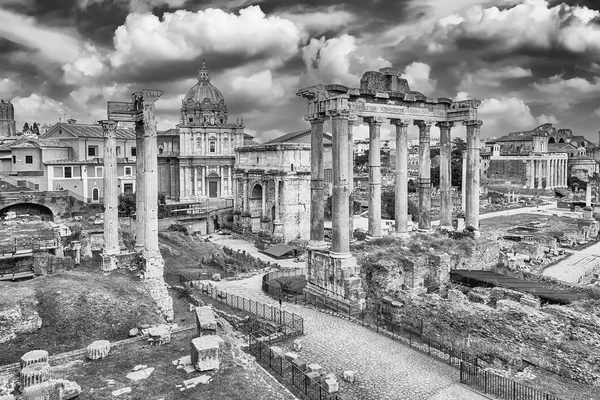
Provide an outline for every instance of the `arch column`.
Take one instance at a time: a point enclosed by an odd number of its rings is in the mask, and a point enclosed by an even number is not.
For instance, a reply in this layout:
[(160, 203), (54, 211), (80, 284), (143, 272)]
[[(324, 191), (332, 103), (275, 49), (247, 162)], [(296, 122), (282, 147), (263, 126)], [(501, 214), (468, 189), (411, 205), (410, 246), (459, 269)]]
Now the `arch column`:
[(440, 218), (440, 228), (451, 230), (452, 228), (452, 210), (453, 208), (451, 192), (451, 130), (454, 125), (453, 122), (439, 122), (435, 125), (440, 129), (440, 193), (441, 197)]
[(479, 228), (479, 202), (480, 180), (480, 131), (483, 124), (482, 120), (470, 120), (463, 122), (467, 129), (467, 169), (466, 182), (467, 186), (466, 197), (465, 228), (473, 230), (477, 236)]
[(349, 232), (347, 228), (349, 219), (348, 204), (349, 197), (348, 192), (348, 120), (350, 116), (350, 110), (342, 108), (340, 109), (332, 109), (327, 112), (332, 120), (332, 137), (333, 185), (332, 214), (332, 246), (330, 254), (331, 258), (350, 258), (351, 254), (349, 250)]
[(311, 126), (311, 200), (310, 217), (311, 221), (309, 246), (313, 249), (326, 249), (327, 245), (324, 240), (324, 210), (325, 202), (324, 179), (323, 148), (323, 127), (326, 117), (320, 114), (305, 115), (305, 119), (310, 122)]
[(411, 120), (392, 119), (390, 123), (396, 126), (396, 170), (395, 199), (395, 236), (404, 238), (408, 237), (408, 147), (407, 133), (408, 127), (414, 122)]
[(103, 251), (103, 260), (102, 269), (106, 271), (116, 269), (117, 265), (114, 256), (120, 253), (118, 230), (119, 226), (118, 211), (117, 165), (116, 148), (116, 133), (118, 122), (109, 120), (104, 120), (100, 122), (103, 130), (104, 136), (103, 198), (104, 208), (104, 239), (105, 243)]
[(385, 119), (378, 117), (368, 117), (363, 119), (369, 126), (369, 198), (368, 221), (368, 238), (372, 239), (381, 237), (381, 172), (380, 149), (380, 127)]
[(419, 175), (418, 179), (419, 201), (419, 206), (418, 227), (420, 231), (428, 231), (431, 227), (431, 189), (430, 168), (431, 164), (430, 159), (430, 131), (433, 121), (418, 120), (413, 122), (419, 129)]

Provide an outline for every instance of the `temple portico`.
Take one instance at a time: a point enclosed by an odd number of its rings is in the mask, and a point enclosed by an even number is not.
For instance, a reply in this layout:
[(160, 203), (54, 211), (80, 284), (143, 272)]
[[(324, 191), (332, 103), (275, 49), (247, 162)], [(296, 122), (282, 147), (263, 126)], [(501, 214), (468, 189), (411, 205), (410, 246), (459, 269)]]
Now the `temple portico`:
[[(477, 232), (479, 207), (479, 146), (481, 121), (477, 119), (477, 108), (481, 102), (475, 100), (453, 101), (446, 98), (433, 99), (410, 89), (406, 80), (401, 78), (399, 73), (389, 68), (384, 68), (377, 72), (367, 72), (362, 76), (360, 88), (351, 88), (341, 85), (318, 85), (300, 90), (297, 94), (308, 100), (308, 113), (306, 119), (311, 122), (312, 133), (311, 172), (311, 239), (308, 259), (309, 281), (317, 285), (312, 289), (332, 291), (350, 302), (361, 303), (363, 299), (355, 260), (350, 251), (349, 244), (351, 237), (349, 217), (351, 213), (349, 200), (351, 187), (349, 180), (353, 166), (348, 151), (351, 122), (356, 118), (362, 118), (369, 126), (369, 215), (368, 238), (373, 239), (381, 236), (381, 190), (380, 127), (383, 122), (387, 121), (396, 126), (396, 236), (405, 237), (408, 233), (407, 171), (408, 167), (407, 128), (411, 123), (419, 128), (419, 230), (428, 231), (431, 227), (430, 131), (434, 123), (440, 130), (443, 151), (441, 171), (442, 206), (440, 212), (442, 227), (449, 228), (452, 220), (450, 155), (451, 131), (455, 122), (462, 122), (467, 131), (466, 172), (466, 217), (467, 229)], [(323, 245), (323, 208), (324, 200), (322, 162), (322, 146), (323, 124), (330, 117), (332, 126), (333, 150), (332, 242), (330, 252)], [(330, 276), (329, 282), (318, 277)]]

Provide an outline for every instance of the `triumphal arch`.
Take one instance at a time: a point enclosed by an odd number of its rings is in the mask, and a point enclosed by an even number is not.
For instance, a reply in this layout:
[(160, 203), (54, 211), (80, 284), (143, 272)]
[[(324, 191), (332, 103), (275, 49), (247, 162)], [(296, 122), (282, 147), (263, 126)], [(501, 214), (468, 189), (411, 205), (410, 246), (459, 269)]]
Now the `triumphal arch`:
[[(410, 124), (419, 127), (418, 228), (425, 233), (431, 229), (430, 131), (433, 124), (440, 129), (440, 188), (441, 194), (440, 227), (450, 229), (452, 224), (451, 171), (451, 129), (461, 122), (467, 129), (466, 172), (466, 196), (465, 219), (466, 229), (479, 233), (479, 189), (480, 183), (479, 162), (481, 121), (477, 119), (477, 111), (480, 101), (474, 100), (454, 101), (447, 98), (431, 98), (410, 89), (406, 80), (400, 77), (400, 73), (390, 68), (384, 68), (377, 71), (366, 72), (361, 79), (359, 88), (351, 88), (337, 84), (321, 84), (299, 90), (296, 94), (308, 100), (308, 111), (305, 117), (311, 125), (311, 224), (309, 254), (307, 260), (310, 289), (352, 304), (362, 304), (364, 300), (357, 262), (350, 252), (350, 242), (353, 232), (350, 203), (353, 183), (353, 148), (352, 125), (360, 118), (369, 125), (369, 214), (368, 238), (381, 237), (381, 194), (380, 127), (385, 120), (396, 126), (396, 167), (395, 234), (400, 237), (408, 236), (408, 215), (407, 170), (408, 154), (407, 131)], [(324, 240), (324, 204), (325, 200), (323, 158), (323, 124), (328, 118), (332, 121), (333, 151), (332, 241), (330, 250)]]

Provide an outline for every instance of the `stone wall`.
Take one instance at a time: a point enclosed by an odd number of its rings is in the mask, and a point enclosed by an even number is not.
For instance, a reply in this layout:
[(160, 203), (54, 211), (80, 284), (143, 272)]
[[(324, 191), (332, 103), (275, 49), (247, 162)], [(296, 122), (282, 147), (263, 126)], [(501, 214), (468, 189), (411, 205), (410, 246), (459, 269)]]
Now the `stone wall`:
[[(6, 301), (0, 304), (0, 343), (4, 343), (15, 338), (18, 334), (34, 332), (42, 327), (42, 320), (37, 311), (37, 303), (34, 290), (29, 288), (20, 288), (19, 297), (23, 297), (19, 301), (13, 302)], [(2, 287), (0, 289), (10, 298), (9, 294), (10, 288)], [(29, 291), (28, 295), (25, 297), (23, 291)]]
[(527, 164), (521, 161), (511, 160), (501, 160), (491, 159), (488, 167), (485, 181), (489, 183), (503, 183), (509, 181), (511, 184), (522, 187), (526, 185), (527, 169)]
[(553, 305), (543, 306), (532, 296), (500, 288), (489, 289), (477, 288), (464, 295), (451, 290), (447, 300), (435, 295), (421, 295), (402, 294), (395, 297), (399, 306), (389, 307), (392, 318), (396, 321), (418, 330), (423, 322), (423, 335), (435, 338), (478, 356), (486, 364), (496, 367), (522, 367), (531, 364), (568, 378), (592, 385), (600, 386), (600, 316), (582, 312), (570, 307)]
[(48, 253), (34, 253), (33, 260), (34, 272), (36, 276), (43, 276), (70, 269), (74, 267), (75, 263), (73, 259), (69, 257), (60, 257), (52, 255)]

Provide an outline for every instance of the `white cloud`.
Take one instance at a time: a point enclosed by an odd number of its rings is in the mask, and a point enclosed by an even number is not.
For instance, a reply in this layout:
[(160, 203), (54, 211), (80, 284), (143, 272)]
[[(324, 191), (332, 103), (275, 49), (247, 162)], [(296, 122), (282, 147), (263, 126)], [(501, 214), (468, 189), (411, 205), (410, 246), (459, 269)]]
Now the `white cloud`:
[(431, 79), (430, 75), (431, 71), (431, 67), (427, 64), (420, 62), (413, 62), (407, 66), (401, 76), (402, 78), (407, 79), (411, 90), (422, 92), (423, 94), (433, 96), (433, 94), (436, 90), (437, 86), (437, 80)]
[(383, 67), (390, 66), (389, 62), (376, 54), (376, 49), (363, 45), (358, 45), (354, 36), (345, 34), (341, 36), (328, 39), (321, 37), (320, 39), (312, 38), (308, 44), (302, 48), (302, 54), (307, 70), (304, 80), (306, 84), (327, 83), (336, 83), (346, 85), (350, 87), (358, 87), (362, 73), (368, 70), (377, 70)]
[(266, 61), (264, 67), (272, 67), (280, 65), (286, 60), (296, 54), (301, 35), (297, 26), (291, 21), (275, 16), (266, 16), (258, 6), (251, 6), (239, 11), (239, 15), (228, 13), (218, 9), (210, 9), (194, 12), (179, 10), (173, 13), (165, 13), (162, 19), (148, 13), (135, 13), (128, 15), (124, 24), (117, 28), (113, 39), (115, 52), (109, 56), (113, 66), (118, 67), (128, 64), (142, 65), (158, 60), (165, 61), (192, 60), (207, 52), (225, 55), (242, 55), (248, 57), (258, 57)]
[(485, 138), (494, 136), (499, 137), (505, 135), (510, 132), (524, 130), (530, 130), (546, 122), (557, 123), (557, 119), (552, 115), (541, 115), (536, 118), (532, 114), (531, 110), (527, 104), (521, 99), (514, 97), (501, 97), (499, 98), (491, 98), (483, 100), (478, 109), (478, 118), (483, 120), (482, 134)]
[(532, 70), (513, 66), (507, 66), (496, 69), (483, 68), (473, 73), (467, 73), (459, 85), (460, 90), (471, 85), (484, 86), (499, 87), (504, 80), (528, 77), (532, 76)]
[(67, 63), (62, 66), (64, 73), (64, 81), (68, 84), (80, 84), (84, 85), (89, 83), (89, 78), (99, 76), (106, 72), (107, 68), (103, 61), (103, 57), (94, 45), (89, 42), (87, 42), (79, 52), (78, 57), (72, 61)]
[(430, 47), (439, 51), (440, 47), (451, 49), (457, 39), (465, 39), (484, 40), (489, 42), (488, 49), (492, 51), (508, 51), (523, 47), (528, 48), (545, 49), (558, 48), (572, 52), (597, 54), (600, 49), (600, 27), (592, 21), (600, 16), (600, 12), (583, 7), (561, 4), (551, 7), (547, 0), (524, 0), (510, 8), (501, 9), (495, 6), (489, 7), (479, 4), (470, 6), (437, 21), (433, 32), (429, 37)]
[(356, 16), (349, 12), (341, 9), (337, 6), (332, 6), (318, 10), (304, 10), (298, 7), (275, 14), (278, 16), (289, 20), (295, 23), (301, 30), (305, 39), (323, 34), (323, 33), (347, 26), (355, 21)]
[(599, 108), (595, 110), (594, 109), (594, 113), (599, 119), (600, 117), (600, 108)]
[(24, 122), (27, 121), (31, 122), (33, 121), (42, 123), (47, 122), (54, 122), (58, 120), (58, 118), (66, 114), (67, 117), (76, 117), (75, 113), (61, 102), (55, 100), (48, 97), (36, 94), (32, 94), (27, 97), (15, 97), (12, 101), (17, 119)]
[(21, 85), (17, 82), (11, 79), (7, 78), (2, 78), (0, 81), (0, 99), (11, 100), (15, 93), (20, 89)]
[(533, 83), (532, 87), (536, 90), (542, 93), (545, 98), (559, 110), (567, 110), (574, 104), (576, 104), (586, 99), (596, 98), (600, 93), (600, 77), (596, 76), (592, 81), (578, 77), (567, 79), (563, 79), (562, 75), (556, 75), (539, 82)]
[(286, 94), (283, 86), (280, 82), (274, 81), (270, 70), (264, 70), (255, 74), (248, 76), (235, 76), (228, 83), (229, 88), (228, 95), (232, 97), (242, 96), (247, 101), (253, 102), (258, 105), (262, 103), (273, 104), (279, 102)]

